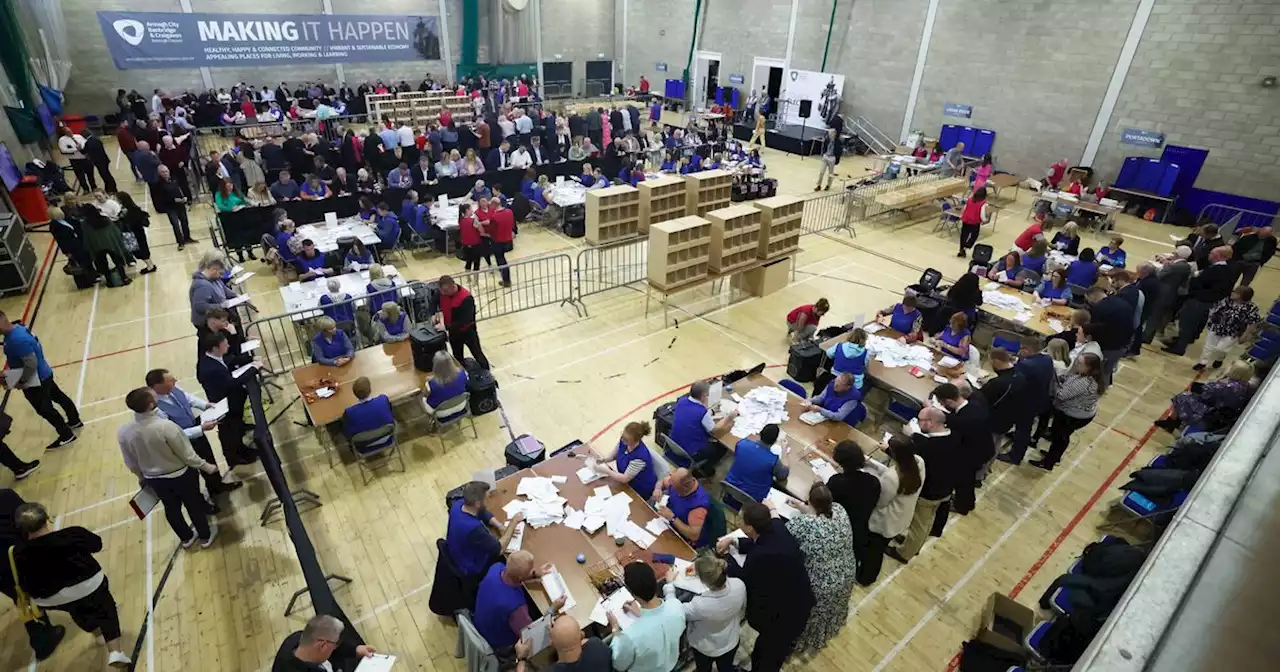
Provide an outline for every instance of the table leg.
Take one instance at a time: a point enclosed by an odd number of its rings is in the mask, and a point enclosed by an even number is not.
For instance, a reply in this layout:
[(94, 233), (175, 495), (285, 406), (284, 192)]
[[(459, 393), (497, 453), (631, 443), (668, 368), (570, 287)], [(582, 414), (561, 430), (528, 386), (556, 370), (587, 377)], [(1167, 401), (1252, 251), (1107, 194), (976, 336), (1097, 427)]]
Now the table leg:
[(649, 316), (650, 302), (652, 287), (646, 283), (646, 290), (645, 315), (646, 319)]

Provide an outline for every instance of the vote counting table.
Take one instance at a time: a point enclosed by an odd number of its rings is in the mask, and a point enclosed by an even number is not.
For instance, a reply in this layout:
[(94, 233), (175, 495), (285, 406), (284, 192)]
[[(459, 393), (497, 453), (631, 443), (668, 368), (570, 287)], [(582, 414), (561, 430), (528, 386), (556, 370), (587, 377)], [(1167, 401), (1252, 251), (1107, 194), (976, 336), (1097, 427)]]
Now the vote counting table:
[(1033, 201), (1029, 215), (1033, 212), (1037, 204), (1042, 201), (1049, 203), (1051, 208), (1055, 209), (1059, 206), (1070, 207), (1072, 217), (1084, 212), (1102, 216), (1098, 218), (1092, 218), (1088, 221), (1082, 222), (1087, 226), (1097, 223), (1105, 223), (1113, 226), (1115, 222), (1115, 217), (1122, 209), (1118, 202), (1108, 199), (1102, 199), (1108, 203), (1086, 201), (1070, 193), (1046, 190), (1037, 195)]
[[(340, 294), (348, 294), (357, 299), (364, 297), (361, 303), (368, 304), (367, 287), (370, 281), (370, 274), (368, 269), (334, 276), (321, 277), (305, 281), (295, 281), (279, 288), (280, 295), (286, 312), (291, 313), (293, 322), (300, 322), (320, 316), (324, 313), (319, 306), (319, 299), (328, 294), (328, 280), (338, 280)], [(413, 290), (405, 285), (405, 281), (394, 265), (381, 265), (385, 276), (393, 281), (399, 289), (397, 294), (402, 297), (413, 297)], [(371, 312), (375, 312), (382, 306), (369, 306)]]
[[(895, 391), (908, 397), (923, 405), (927, 402), (932, 391), (939, 383), (934, 377), (934, 373), (950, 379), (965, 373), (964, 363), (949, 368), (941, 366), (941, 361), (947, 356), (933, 347), (929, 348), (934, 351), (934, 369), (921, 376), (913, 375), (909, 366), (890, 367), (869, 354), (865, 375), (875, 384), (883, 389)], [(893, 339), (904, 338), (905, 334), (876, 323), (872, 323), (863, 328), (877, 329), (873, 335)], [(824, 352), (835, 345), (848, 341), (853, 331), (848, 331), (821, 343)], [(829, 359), (824, 355), (823, 368), (829, 368)]]
[[(984, 302), (980, 310), (999, 324), (1015, 331), (1025, 332), (1042, 336), (1050, 336), (1064, 331), (1070, 323), (1070, 319), (1073, 309), (1067, 306), (1053, 305), (1046, 305), (1036, 300), (1033, 294), (1005, 285), (991, 287), (997, 283), (987, 283), (983, 288)], [(994, 304), (988, 295), (993, 292), (1022, 301), (1022, 308), (1013, 307), (1011, 301), (1009, 306)]]

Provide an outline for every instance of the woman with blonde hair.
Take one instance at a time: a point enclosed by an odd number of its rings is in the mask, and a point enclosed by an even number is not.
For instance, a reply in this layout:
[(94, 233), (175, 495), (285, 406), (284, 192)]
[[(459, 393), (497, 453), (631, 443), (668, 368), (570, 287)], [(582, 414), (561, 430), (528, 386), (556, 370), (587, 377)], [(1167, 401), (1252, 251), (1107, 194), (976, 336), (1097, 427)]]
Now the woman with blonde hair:
[(374, 263), (369, 268), (369, 282), (366, 286), (366, 292), (369, 296), (372, 306), (380, 307), (389, 302), (395, 302), (397, 296), (395, 280), (386, 277), (385, 272), (380, 264)]
[[(451, 400), (456, 398), (467, 391), (468, 375), (466, 371), (452, 355), (445, 350), (440, 350), (433, 356), (432, 376), (428, 379), (423, 398), (424, 407), (429, 415), (434, 414), (434, 409)], [(456, 416), (439, 418), (446, 421)]]
[(1080, 239), (1078, 223), (1070, 221), (1064, 225), (1063, 229), (1054, 235), (1050, 243), (1052, 247), (1067, 255), (1074, 256), (1078, 256), (1079, 252)]
[(1200, 386), (1193, 385), (1193, 389), (1176, 395), (1172, 398), (1172, 412), (1168, 417), (1154, 422), (1156, 426), (1171, 432), (1182, 426), (1200, 425), (1210, 414), (1220, 414), (1230, 417), (1238, 416), (1244, 409), (1254, 392), (1250, 384), (1253, 374), (1253, 367), (1245, 360), (1236, 360), (1230, 364), (1223, 377)]
[(596, 467), (596, 471), (612, 481), (621, 484), (630, 484), (635, 492), (647, 499), (651, 496), (657, 484), (658, 478), (653, 455), (642, 440), (652, 432), (649, 422), (629, 422), (625, 427), (615, 449), (607, 454), (602, 453)]
[(373, 328), (375, 340), (379, 343), (390, 343), (403, 341), (408, 339), (412, 326), (408, 319), (407, 315), (402, 312), (398, 303), (389, 301), (382, 304), (381, 309), (374, 315)]
[(251, 207), (260, 207), (275, 205), (275, 200), (265, 183), (260, 182), (251, 186), (246, 197), (246, 203)]
[[(712, 554), (702, 554), (695, 559), (693, 566), (696, 575), (708, 590), (682, 605), (685, 615), (687, 639), (693, 654), (696, 672), (710, 672), (714, 665), (719, 672), (734, 671), (733, 661), (740, 644), (741, 623), (745, 617), (747, 596), (745, 583), (739, 578), (727, 576), (727, 561)], [(675, 588), (676, 570), (673, 566), (668, 572), (663, 596), (673, 603), (677, 603)]]
[[(485, 167), (476, 154), (474, 149), (467, 148), (465, 157), (461, 162), (459, 171), (459, 175), (466, 176), (473, 176), (485, 173)], [(451, 158), (458, 153), (455, 149), (451, 154)]]
[(313, 321), (318, 331), (312, 340), (311, 346), (313, 359), (316, 363), (332, 366), (342, 366), (349, 362), (354, 356), (354, 346), (346, 333), (337, 327), (337, 323), (332, 317), (322, 316)]

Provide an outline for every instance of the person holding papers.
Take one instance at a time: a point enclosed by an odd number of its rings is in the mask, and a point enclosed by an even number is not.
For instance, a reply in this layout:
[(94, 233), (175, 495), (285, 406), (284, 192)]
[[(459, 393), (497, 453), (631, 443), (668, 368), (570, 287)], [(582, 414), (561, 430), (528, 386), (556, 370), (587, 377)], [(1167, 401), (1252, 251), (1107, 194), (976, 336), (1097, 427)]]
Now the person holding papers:
[[(675, 406), (670, 437), (688, 455), (695, 460), (706, 459), (706, 468), (712, 469), (725, 452), (725, 448), (713, 439), (722, 435), (729, 430), (736, 415), (736, 410), (717, 421), (713, 420), (713, 412), (708, 408), (710, 387), (708, 381), (697, 381), (692, 385), (688, 395), (679, 399)], [(676, 466), (690, 467), (686, 460), (672, 452), (665, 451), (666, 458)]]
[(354, 356), (354, 347), (346, 333), (337, 327), (337, 322), (328, 316), (318, 318), (315, 322), (318, 332), (312, 340), (311, 345), (313, 360), (318, 363), (330, 366), (342, 366), (349, 362)]
[[(534, 556), (526, 550), (513, 552), (505, 562), (498, 562), (489, 567), (479, 585), (473, 621), (476, 629), (501, 660), (514, 658), (514, 647), (520, 638), (521, 631), (533, 622), (523, 584), (528, 581), (554, 573), (555, 569), (550, 563), (536, 568)], [(562, 595), (552, 603), (552, 613), (564, 607), (567, 595)]]
[(232, 376), (232, 372), (238, 365), (234, 356), (230, 356), (228, 336), (218, 331), (204, 335), (200, 340), (202, 354), (198, 359), (196, 368), (197, 378), (210, 402), (216, 403), (226, 399), (228, 403), (228, 413), (218, 423), (219, 437), (225, 460), (230, 467), (242, 464), (250, 464), (258, 459), (255, 452), (244, 446), (242, 436), (244, 427), (243, 418), (247, 395), (242, 385)]
[(725, 482), (737, 487), (758, 501), (762, 501), (767, 497), (774, 482), (785, 483), (790, 473), (788, 466), (784, 464), (778, 453), (773, 452), (780, 433), (779, 425), (775, 424), (768, 424), (761, 429), (758, 441), (747, 438), (740, 439), (735, 446), (733, 463), (725, 477)]
[(809, 399), (805, 406), (806, 410), (817, 412), (827, 419), (839, 422), (844, 422), (854, 427), (866, 417), (866, 408), (860, 403), (864, 395), (855, 387), (853, 374), (842, 373), (828, 383), (823, 392)]
[[(158, 416), (169, 420), (178, 426), (191, 444), (195, 453), (206, 462), (216, 465), (211, 445), (204, 434), (217, 426), (217, 419), (203, 420), (200, 412), (209, 409), (211, 405), (199, 397), (187, 393), (178, 387), (175, 377), (166, 369), (153, 369), (146, 374), (145, 381), (155, 396)], [(243, 486), (242, 482), (224, 482), (222, 475), (216, 471), (202, 473), (209, 498), (235, 490)], [(214, 515), (219, 513), (219, 507), (209, 499), (210, 509)]]
[(920, 431), (912, 431), (908, 438), (914, 452), (923, 460), (925, 477), (907, 531), (905, 540), (898, 546), (885, 551), (886, 555), (905, 564), (916, 555), (929, 536), (941, 536), (949, 510), (939, 508), (950, 500), (955, 484), (956, 475), (965, 473), (958, 440), (945, 425), (946, 414), (931, 406), (926, 406), (918, 414), (916, 421)]
[(209, 309), (206, 315), (206, 324), (196, 332), (198, 339), (203, 339), (206, 334), (214, 332), (221, 333), (227, 338), (228, 346), (228, 351), (224, 359), (236, 368), (253, 361), (253, 356), (242, 348), (247, 341), (234, 322), (230, 311), (221, 307)]
[[(206, 503), (200, 492), (199, 481), (194, 468), (209, 474), (218, 474), (218, 467), (197, 455), (183, 431), (158, 411), (156, 396), (148, 386), (132, 390), (126, 397), (126, 406), (135, 413), (133, 420), (120, 428), (117, 437), (126, 467), (138, 477), (140, 485), (152, 489), (164, 505), (166, 518), (184, 548), (188, 548), (199, 538), (202, 548), (211, 547), (217, 532), (216, 522), (211, 524)], [(184, 507), (192, 520), (189, 526), (181, 511)]]
[[(657, 475), (654, 465), (654, 458), (642, 439), (652, 431), (648, 422), (632, 422), (626, 424), (613, 455), (601, 455), (601, 462), (596, 464), (596, 471), (612, 481), (623, 484), (630, 484), (637, 493), (646, 498), (657, 488)], [(610, 460), (615, 460), (617, 464), (610, 464)]]
[(1121, 269), (1125, 268), (1127, 257), (1127, 252), (1120, 247), (1123, 245), (1124, 239), (1120, 236), (1115, 236), (1110, 240), (1110, 245), (1102, 247), (1097, 253), (1097, 257), (1100, 262)]
[(816, 601), (804, 562), (804, 553), (786, 526), (773, 519), (769, 509), (762, 504), (751, 503), (744, 505), (741, 513), (743, 537), (725, 536), (716, 542), (716, 553), (723, 556), (733, 550), (746, 557), (744, 564), (730, 563), (727, 568), (729, 576), (739, 578), (745, 583), (747, 595), (746, 621), (759, 634), (751, 654), (751, 672), (779, 672), (805, 627)]
[(208, 311), (215, 307), (221, 307), (229, 300), (236, 297), (237, 293), (224, 279), (227, 264), (223, 258), (206, 254), (197, 269), (193, 274), (189, 292), (189, 299), (191, 310), (191, 324), (198, 331), (205, 325)]
[(988, 279), (1018, 288), (1022, 287), (1022, 282), (1016, 279), (1022, 268), (1021, 255), (1018, 251), (1010, 251), (987, 272)]
[[(45, 448), (52, 449), (64, 446), (76, 440), (74, 430), (84, 427), (74, 401), (55, 383), (53, 370), (46, 360), (39, 340), (23, 325), (12, 322), (5, 313), (0, 312), (0, 333), (5, 336), (3, 346), (7, 367), (10, 372), (20, 370), (16, 385), (11, 385), (6, 377), (5, 387), (19, 387), (34, 410), (57, 431), (57, 439)], [(54, 407), (55, 402), (67, 414), (65, 419)]]
[(333, 616), (320, 614), (312, 617), (301, 631), (295, 632), (286, 637), (278, 650), (271, 668), (271, 672), (351, 672), (342, 666), (352, 661), (370, 657), (377, 653), (373, 646), (363, 644), (352, 646), (351, 640), (343, 638), (344, 623)]
[[(546, 672), (613, 672), (610, 647), (596, 637), (583, 638), (582, 625), (570, 615), (564, 614), (556, 618), (550, 629), (550, 642), (555, 651), (556, 662), (545, 668)], [(516, 672), (526, 672), (525, 662), (533, 653), (531, 640), (525, 639), (516, 645)]]
[(937, 337), (935, 344), (944, 354), (949, 355), (963, 362), (968, 361), (971, 336), (971, 332), (967, 327), (969, 319), (964, 312), (956, 312), (951, 317), (948, 325)]
[(913, 343), (923, 338), (923, 318), (914, 294), (910, 293), (903, 296), (902, 301), (877, 312), (877, 319), (889, 317), (888, 327), (903, 334), (907, 343)]
[(300, 279), (307, 280), (329, 275), (333, 273), (332, 269), (326, 267), (325, 255), (319, 252), (313, 240), (307, 239), (303, 241), (302, 252), (298, 254), (295, 263)]
[(623, 583), (636, 600), (625, 607), (635, 619), (623, 631), (614, 613), (608, 612), (609, 626), (613, 634), (611, 648), (613, 668), (619, 672), (668, 672), (676, 668), (679, 661), (680, 642), (686, 623), (684, 608), (677, 599), (664, 599), (659, 596), (658, 581), (653, 568), (647, 563), (636, 561), (625, 565)]
[(826, 349), (825, 353), (832, 361), (831, 372), (836, 375), (847, 373), (852, 376), (855, 388), (859, 390), (863, 389), (869, 356), (866, 347), (867, 333), (860, 327), (855, 327), (846, 341), (834, 345)]
[[(718, 672), (734, 672), (733, 660), (740, 644), (741, 622), (746, 614), (747, 591), (742, 579), (727, 576), (727, 561), (714, 555), (705, 554), (699, 556), (693, 563), (696, 576), (709, 590), (683, 604), (690, 648), (692, 649), (696, 672), (712, 672), (713, 662)], [(669, 569), (663, 595), (668, 602), (677, 602), (674, 583), (676, 568)]]
[[(486, 482), (472, 481), (462, 486), (462, 498), (454, 502), (450, 508), (446, 530), (446, 547), (450, 557), (461, 573), (469, 607), (474, 604), (475, 591), (492, 563), (499, 559), (522, 519), (524, 514), (514, 515), (505, 526), (487, 510), (486, 497), (490, 487)], [(502, 538), (494, 537), (494, 531)]]
[(365, 246), (363, 242), (356, 240), (344, 256), (344, 268), (351, 268), (358, 271), (369, 268), (373, 262), (373, 256), (371, 251)]
[(683, 537), (696, 549), (705, 547), (711, 541), (710, 536), (711, 527), (708, 523), (708, 517), (712, 506), (709, 494), (686, 468), (678, 468), (658, 484), (653, 491), (653, 500), (660, 500), (665, 493), (668, 498), (668, 504), (657, 508), (658, 515), (670, 522), (674, 530)]
[(1065, 270), (1060, 268), (1052, 271), (1049, 277), (1044, 280), (1035, 292), (1037, 300), (1046, 300), (1055, 305), (1066, 305), (1071, 296), (1071, 292), (1067, 286), (1066, 274)]

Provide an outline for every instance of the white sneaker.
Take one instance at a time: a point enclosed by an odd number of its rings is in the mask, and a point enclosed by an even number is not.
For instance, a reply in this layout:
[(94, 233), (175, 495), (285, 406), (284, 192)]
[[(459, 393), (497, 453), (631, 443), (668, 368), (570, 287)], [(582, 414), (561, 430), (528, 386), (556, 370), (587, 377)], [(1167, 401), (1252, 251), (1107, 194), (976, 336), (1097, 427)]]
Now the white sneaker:
[(133, 664), (130, 657), (121, 651), (113, 651), (109, 653), (108, 662), (109, 666), (126, 668)]
[(218, 533), (218, 527), (216, 521), (210, 518), (210, 536), (206, 539), (200, 539), (200, 547), (206, 549), (213, 545)]
[(191, 537), (180, 542), (181, 547), (185, 549), (189, 548), (193, 545), (196, 540), (198, 535), (197, 536), (194, 532)]

